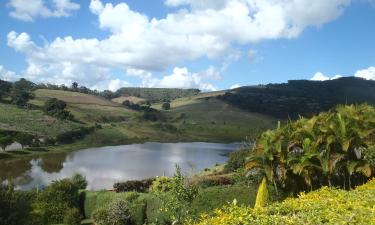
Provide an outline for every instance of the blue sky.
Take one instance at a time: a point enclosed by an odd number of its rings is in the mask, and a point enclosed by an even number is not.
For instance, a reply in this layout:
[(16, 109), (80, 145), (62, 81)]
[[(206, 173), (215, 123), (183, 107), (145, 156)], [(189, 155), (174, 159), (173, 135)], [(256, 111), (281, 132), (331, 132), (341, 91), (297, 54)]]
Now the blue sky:
[(205, 90), (227, 89), (233, 86), (285, 82), (291, 79), (310, 79), (323, 80), (336, 78), (340, 76), (356, 76), (375, 80), (375, 11), (374, 2), (369, 0), (302, 0), (296, 1), (274, 0), (144, 0), (95, 0), (89, 1), (67, 0), (7, 0), (0, 2), (0, 79), (13, 80), (25, 77), (39, 83), (69, 84), (74, 81), (91, 88), (114, 90), (122, 86), (198, 88)]

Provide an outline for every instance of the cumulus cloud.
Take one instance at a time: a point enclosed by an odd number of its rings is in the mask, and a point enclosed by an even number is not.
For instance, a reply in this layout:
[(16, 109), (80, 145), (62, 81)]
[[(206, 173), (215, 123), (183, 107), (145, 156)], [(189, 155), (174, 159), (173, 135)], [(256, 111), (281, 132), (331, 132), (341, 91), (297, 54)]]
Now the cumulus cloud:
[(8, 14), (12, 17), (24, 21), (34, 21), (35, 18), (40, 17), (44, 18), (53, 17), (65, 17), (70, 16), (72, 12), (78, 10), (80, 7), (80, 5), (69, 0), (50, 0), (46, 1), (40, 0), (10, 0), (7, 5), (12, 11)]
[(185, 67), (179, 68), (181, 67), (175, 67), (172, 74), (164, 76), (161, 79), (155, 78), (149, 75), (143, 79), (143, 86), (148, 87), (153, 87), (176, 88), (197, 88), (204, 91), (214, 91), (218, 89), (215, 86), (207, 81), (208, 80), (216, 79), (220, 79), (220, 75), (214, 67), (210, 67), (206, 70), (199, 73), (192, 73)]
[(375, 80), (375, 67), (369, 67), (369, 68), (361, 70), (359, 70), (355, 73), (355, 77), (359, 77), (369, 80)]
[[(89, 8), (92, 13), (97, 15), (99, 28), (110, 31), (108, 37), (103, 39), (89, 38), (74, 39), (73, 37), (59, 37), (52, 41), (41, 46), (36, 45), (27, 33), (18, 34), (14, 32), (8, 33), (8, 45), (26, 56), (28, 66), (26, 73), (29, 77), (37, 80), (61, 82), (70, 81), (74, 79), (90, 85), (97, 85), (102, 79), (111, 80), (111, 73), (112, 69), (143, 71), (142, 80), (143, 85), (158, 84), (168, 86), (170, 77), (159, 79), (153, 77), (150, 73), (156, 71), (163, 71), (185, 61), (205, 58), (226, 61), (222, 64), (224, 69), (229, 65), (228, 58), (237, 57), (241, 55), (233, 46), (255, 43), (266, 39), (289, 38), (295, 38), (307, 27), (313, 26), (318, 27), (339, 17), (351, 0), (300, 0), (296, 1), (274, 0), (166, 0), (165, 5), (178, 8), (160, 19), (152, 18), (133, 10), (124, 2), (116, 4), (104, 3), (100, 0), (91, 0)], [(175, 68), (172, 78), (176, 79), (187, 86), (201, 86), (191, 72)], [(57, 9), (57, 2), (64, 2), (59, 6), (75, 4), (67, 0), (53, 0)], [(31, 0), (49, 11), (55, 12), (45, 6), (41, 0)], [(30, 20), (36, 15), (25, 13), (24, 20)], [(202, 80), (201, 76), (218, 76), (207, 70), (207, 74), (198, 76)], [(60, 10), (60, 12), (70, 12), (74, 7), (68, 7), (70, 10)], [(19, 0), (12, 0), (11, 2), (22, 2)], [(210, 85), (206, 89), (214, 89)], [(39, 13), (35, 16), (44, 16)]]
[(19, 79), (20, 77), (19, 75), (12, 71), (8, 70), (2, 65), (0, 65), (0, 80), (10, 81), (14, 81)]
[(315, 73), (311, 79), (311, 80), (316, 81), (321, 81), (332, 80), (337, 79), (342, 77), (341, 75), (337, 75), (330, 77), (327, 76), (320, 72), (316, 72), (318, 73)]

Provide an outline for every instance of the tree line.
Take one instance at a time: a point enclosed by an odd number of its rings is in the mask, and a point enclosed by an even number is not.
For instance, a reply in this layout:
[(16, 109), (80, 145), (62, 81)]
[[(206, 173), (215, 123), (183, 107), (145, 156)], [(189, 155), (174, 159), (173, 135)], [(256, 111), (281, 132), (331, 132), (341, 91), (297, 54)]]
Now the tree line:
[(339, 79), (324, 81), (293, 80), (283, 84), (272, 84), (243, 87), (226, 92), (224, 95), (218, 96), (218, 98), (242, 109), (254, 112), (270, 115), (279, 118), (291, 118), (296, 120), (300, 115), (310, 117), (319, 113), (330, 109), (339, 104), (359, 104), (364, 103), (375, 104), (375, 81), (367, 80), (361, 78), (349, 77), (344, 77)]

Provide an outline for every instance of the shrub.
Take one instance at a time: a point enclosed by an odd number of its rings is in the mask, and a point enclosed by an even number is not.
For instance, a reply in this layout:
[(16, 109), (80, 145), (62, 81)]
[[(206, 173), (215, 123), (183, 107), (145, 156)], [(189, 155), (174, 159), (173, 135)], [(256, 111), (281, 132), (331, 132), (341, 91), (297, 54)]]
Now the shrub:
[(234, 184), (234, 180), (230, 176), (226, 175), (213, 175), (209, 176), (205, 176), (201, 177), (195, 182), (193, 184), (198, 186), (202, 188), (205, 188), (215, 186), (229, 185)]
[(166, 177), (164, 176), (160, 176), (162, 177), (158, 177), (153, 181), (151, 186), (150, 189), (151, 192), (166, 192), (170, 190), (171, 190), (172, 181), (171, 178)]
[(152, 184), (152, 182), (156, 179), (154, 178), (149, 178), (151, 179), (137, 180), (132, 180), (124, 182), (119, 183), (115, 183), (113, 187), (116, 191), (117, 192), (127, 192), (131, 191), (140, 192), (144, 192), (148, 191), (148, 190)]
[(31, 203), (33, 199), (31, 193), (25, 192), (16, 191), (13, 186), (11, 186), (0, 184), (0, 224), (9, 225), (29, 225), (31, 207)]
[(167, 110), (168, 110), (172, 107), (171, 106), (169, 102), (164, 102), (162, 105), (162, 109)]
[(80, 174), (75, 174), (71, 179), (72, 183), (78, 187), (78, 189), (86, 189), (88, 183), (87, 182), (86, 178)]
[(243, 168), (245, 165), (247, 156), (249, 155), (249, 150), (238, 150), (240, 151), (235, 151), (230, 153), (229, 158), (224, 168), (225, 171), (228, 172), (232, 172), (240, 168)]
[(279, 224), (289, 224), (293, 225), (304, 224), (374, 224), (375, 218), (374, 208), (375, 196), (375, 179), (360, 187), (355, 190), (348, 191), (324, 187), (319, 190), (311, 192), (307, 194), (301, 193), (299, 198), (293, 198), (287, 199), (283, 202), (273, 204), (267, 207), (261, 208), (255, 208), (233, 205), (216, 210), (212, 216), (203, 216), (198, 225), (211, 225), (234, 224), (260, 224), (264, 225)]
[(81, 223), (81, 216), (79, 210), (76, 208), (72, 208), (67, 210), (65, 215), (64, 218), (64, 224), (69, 225), (80, 225)]
[(125, 201), (120, 199), (113, 202), (109, 204), (106, 208), (102, 208), (95, 211), (93, 215), (93, 218), (96, 224), (101, 225), (127, 225), (131, 223), (131, 215), (129, 207), (129, 203)]
[(69, 120), (73, 119), (73, 115), (71, 114), (66, 110), (65, 110), (67, 105), (64, 101), (56, 99), (57, 98), (54, 98), (47, 100), (44, 105), (43, 109), (46, 114), (57, 118), (63, 120), (69, 119)]
[(78, 187), (69, 179), (63, 179), (65, 180), (55, 181), (42, 192), (38, 195), (36, 200), (33, 206), (33, 212), (35, 212), (35, 216), (40, 217), (44, 224), (50, 224), (59, 223), (63, 222), (64, 216), (68, 209), (73, 208), (77, 208), (79, 205), (79, 198)]

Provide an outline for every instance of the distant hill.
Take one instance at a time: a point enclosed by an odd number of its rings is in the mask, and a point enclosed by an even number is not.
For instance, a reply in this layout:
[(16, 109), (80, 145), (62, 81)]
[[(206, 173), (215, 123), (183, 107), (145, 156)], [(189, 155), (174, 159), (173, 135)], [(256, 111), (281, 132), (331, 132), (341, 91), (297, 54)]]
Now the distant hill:
[(328, 110), (339, 104), (355, 104), (362, 103), (375, 104), (375, 81), (367, 80), (361, 78), (349, 77), (344, 77), (339, 79), (324, 81), (296, 80), (292, 80), (282, 84), (274, 84), (251, 86), (241, 87), (227, 92), (223, 95), (218, 96), (218, 98), (247, 111), (256, 112), (274, 116), (280, 118), (295, 118), (300, 115), (305, 116), (311, 116), (320, 112)]
[(121, 88), (114, 93), (118, 97), (125, 96), (123, 97), (133, 96), (135, 97), (144, 99), (153, 103), (158, 102), (166, 101), (170, 101), (179, 98), (188, 97), (196, 95), (200, 93), (200, 89), (188, 89), (166, 88), (150, 88), (130, 87), (123, 87), (125, 88)]

